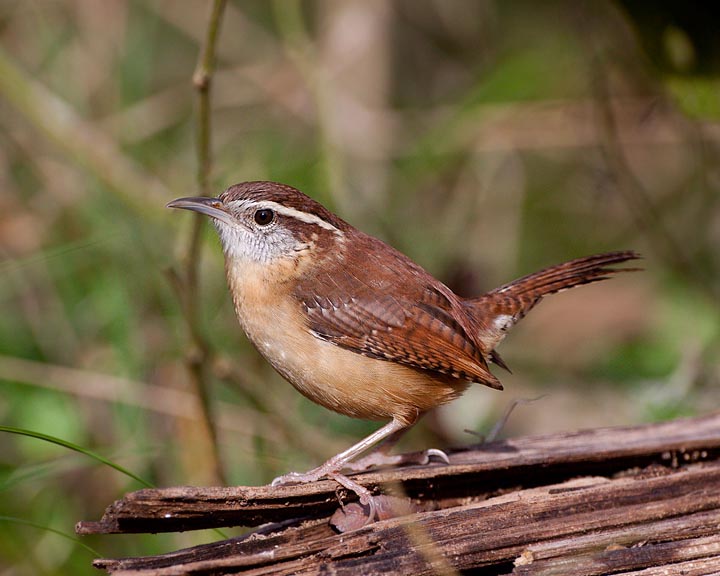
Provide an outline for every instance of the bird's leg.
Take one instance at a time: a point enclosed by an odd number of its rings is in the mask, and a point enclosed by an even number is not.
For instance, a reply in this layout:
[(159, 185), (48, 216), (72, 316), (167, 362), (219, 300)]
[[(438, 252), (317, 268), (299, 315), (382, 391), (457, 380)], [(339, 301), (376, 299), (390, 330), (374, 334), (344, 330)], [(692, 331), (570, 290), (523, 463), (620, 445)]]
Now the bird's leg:
[(388, 437), (408, 427), (409, 425), (397, 419), (393, 420), (346, 450), (332, 457), (320, 466), (305, 473), (292, 472), (274, 479), (271, 484), (274, 486), (293, 483), (305, 483), (315, 481), (332, 473), (337, 473), (347, 467), (348, 462), (360, 455)]
[(350, 470), (355, 472), (362, 471), (372, 468), (408, 465), (423, 465), (428, 463), (433, 456), (446, 464), (450, 463), (447, 455), (444, 451), (437, 449), (429, 449), (419, 452), (404, 454), (391, 455), (390, 452), (397, 443), (410, 429), (422, 415), (418, 415), (414, 422), (405, 427), (400, 429), (387, 437), (370, 452), (361, 458), (345, 464), (345, 469)]
[(369, 507), (368, 523), (375, 518), (375, 504), (369, 490), (340, 473), (341, 470), (347, 466), (348, 462), (390, 436), (408, 427), (408, 424), (395, 418), (387, 424), (346, 450), (332, 457), (320, 466), (305, 473), (292, 472), (274, 479), (271, 484), (275, 486), (287, 484), (312, 482), (324, 477), (329, 477), (357, 495), (361, 503)]

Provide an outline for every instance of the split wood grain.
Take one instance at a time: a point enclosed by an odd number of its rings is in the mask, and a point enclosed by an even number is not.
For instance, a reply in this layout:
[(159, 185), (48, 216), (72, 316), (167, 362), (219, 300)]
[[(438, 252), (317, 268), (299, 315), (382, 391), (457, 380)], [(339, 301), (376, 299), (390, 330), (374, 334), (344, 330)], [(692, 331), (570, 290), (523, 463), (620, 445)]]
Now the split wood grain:
[[(640, 470), (612, 478), (588, 477), (536, 488), (524, 489), (465, 505), (382, 521), (347, 534), (336, 534), (323, 522), (258, 537), (233, 539), (150, 558), (99, 561), (95, 564), (116, 576), (168, 576), (180, 574), (270, 574), (277, 575), (302, 574), (402, 574), (425, 575), (486, 568), (483, 574), (560, 575), (590, 576), (611, 573), (632, 573), (649, 568), (684, 564), (698, 574), (720, 570), (720, 462), (714, 461), (669, 468), (661, 472)], [(670, 569), (666, 574), (681, 574)]]
[[(450, 453), (450, 463), (392, 469), (354, 475), (356, 481), (377, 493), (383, 485), (386, 492), (393, 492), (393, 486), (401, 486), (400, 494), (407, 495), (421, 507), (430, 502), (434, 507), (447, 508), (465, 500), (482, 500), (495, 493), (556, 483), (573, 477), (599, 474), (607, 476), (629, 469), (654, 465), (671, 468), (690, 462), (715, 459), (720, 452), (720, 413), (703, 417), (643, 426), (612, 428), (494, 442)], [(240, 525), (250, 526), (301, 519), (326, 518), (338, 508), (337, 485), (329, 480), (304, 485), (273, 487), (179, 487), (142, 490), (130, 493), (110, 506), (100, 521), (79, 522), (76, 529), (79, 534), (178, 531)], [(355, 495), (340, 490), (344, 502), (350, 502)]]

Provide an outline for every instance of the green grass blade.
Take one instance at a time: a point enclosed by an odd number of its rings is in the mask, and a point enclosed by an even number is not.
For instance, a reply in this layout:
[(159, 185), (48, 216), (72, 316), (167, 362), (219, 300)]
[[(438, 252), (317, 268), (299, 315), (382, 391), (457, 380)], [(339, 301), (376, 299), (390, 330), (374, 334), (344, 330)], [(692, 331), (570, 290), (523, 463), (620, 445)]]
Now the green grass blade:
[(43, 530), (56, 534), (71, 541), (77, 545), (80, 546), (98, 558), (103, 556), (99, 552), (80, 541), (80, 539), (53, 528), (27, 520), (20, 518), (0, 515), (0, 521), (1, 521), (24, 525)]
[[(0, 425), (0, 432), (4, 432), (26, 436), (42, 440), (61, 446), (88, 456), (103, 464), (107, 465), (137, 481), (149, 489), (155, 486), (121, 466), (111, 461), (96, 453), (65, 440), (38, 432), (14, 427)], [(32, 522), (8, 517), (0, 516), (0, 520), (11, 520), (56, 532), (73, 540), (77, 541), (76, 539), (50, 528), (34, 524)], [(219, 529), (212, 530), (224, 539), (227, 539), (227, 535)], [(80, 544), (95, 554), (99, 557), (101, 555), (78, 541)]]
[(5, 432), (34, 438), (58, 445), (83, 454), (97, 461), (110, 467), (135, 480), (144, 486), (151, 489), (154, 485), (147, 481), (121, 466), (94, 452), (75, 444), (53, 436), (30, 430), (7, 426), (0, 425), (0, 432)]

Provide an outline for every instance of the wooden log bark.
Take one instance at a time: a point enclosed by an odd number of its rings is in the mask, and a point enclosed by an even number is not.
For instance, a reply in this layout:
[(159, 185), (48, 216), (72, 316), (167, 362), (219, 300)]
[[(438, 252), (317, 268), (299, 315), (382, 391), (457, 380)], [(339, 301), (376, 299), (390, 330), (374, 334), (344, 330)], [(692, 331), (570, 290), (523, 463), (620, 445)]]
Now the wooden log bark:
[(720, 413), (700, 418), (632, 428), (617, 428), (499, 442), (451, 454), (451, 464), (388, 470), (353, 477), (374, 491), (383, 485), (385, 492), (407, 493), (413, 514), (389, 518), (341, 534), (327, 522), (338, 503), (332, 482), (280, 488), (178, 488), (135, 492), (110, 507), (101, 521), (79, 523), (80, 533), (172, 530), (248, 523), (275, 522), (249, 537), (237, 538), (148, 558), (96, 561), (96, 565), (113, 574), (133, 575), (216, 574), (316, 574), (329, 570), (338, 574), (452, 574), (477, 568), (479, 574), (720, 574)]

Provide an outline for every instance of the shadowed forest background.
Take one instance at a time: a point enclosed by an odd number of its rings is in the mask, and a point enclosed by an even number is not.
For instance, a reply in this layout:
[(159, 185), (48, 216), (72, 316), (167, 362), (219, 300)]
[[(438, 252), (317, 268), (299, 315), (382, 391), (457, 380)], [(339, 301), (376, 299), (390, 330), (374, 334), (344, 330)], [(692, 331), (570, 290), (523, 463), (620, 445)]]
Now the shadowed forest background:
[[(486, 433), (513, 399), (543, 397), (516, 409), (502, 433), (510, 436), (659, 420), (717, 410), (720, 397), (720, 39), (717, 8), (705, 2), (400, 0), (394, 1), (229, 1), (220, 30), (212, 89), (212, 194), (242, 180), (273, 179), (300, 188), (357, 227), (387, 240), (462, 295), (474, 295), (561, 260), (619, 248), (641, 251), (643, 271), (549, 298), (517, 326), (499, 349), (514, 374), (494, 370), (506, 387), (503, 393), (475, 386), (462, 399), (427, 416), (402, 444), (401, 449), (458, 446), (480, 441), (465, 429)], [(187, 290), (187, 260), (194, 224), (190, 215), (164, 209), (168, 200), (198, 194), (197, 93), (191, 81), (208, 23), (209, 1), (1, 0), (0, 5), (0, 424), (8, 430), (0, 433), (0, 574), (39, 575), (90, 573), (91, 552), (52, 530), (72, 536), (75, 521), (99, 517), (107, 503), (142, 484), (80, 453), (16, 433), (20, 429), (46, 434), (102, 455), (156, 485), (261, 484), (284, 472), (311, 468), (379, 426), (329, 413), (299, 396), (248, 344), (237, 323), (225, 283), (220, 246), (210, 225), (201, 227), (197, 289)], [(219, 538), (211, 533), (82, 539), (106, 556), (150, 554)], [(197, 383), (205, 389), (214, 436), (202, 416)]]

